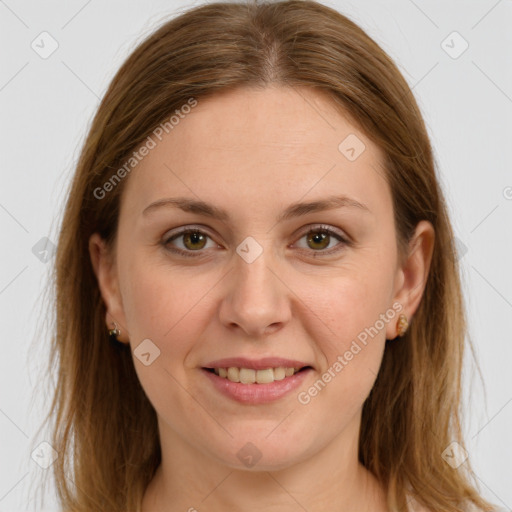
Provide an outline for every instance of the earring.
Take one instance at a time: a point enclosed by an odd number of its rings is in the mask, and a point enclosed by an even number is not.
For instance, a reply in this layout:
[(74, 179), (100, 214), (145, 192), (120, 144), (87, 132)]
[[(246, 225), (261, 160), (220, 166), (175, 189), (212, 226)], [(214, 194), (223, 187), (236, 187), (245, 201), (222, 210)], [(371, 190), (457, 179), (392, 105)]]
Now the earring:
[(114, 322), (113, 321), (114, 327), (114, 329), (110, 329), (108, 330), (109, 336), (117, 338), (119, 335), (120, 337), (121, 332), (116, 323)]
[(400, 313), (399, 318), (397, 325), (397, 333), (399, 337), (403, 337), (407, 330), (409, 325), (408, 322), (406, 315)]

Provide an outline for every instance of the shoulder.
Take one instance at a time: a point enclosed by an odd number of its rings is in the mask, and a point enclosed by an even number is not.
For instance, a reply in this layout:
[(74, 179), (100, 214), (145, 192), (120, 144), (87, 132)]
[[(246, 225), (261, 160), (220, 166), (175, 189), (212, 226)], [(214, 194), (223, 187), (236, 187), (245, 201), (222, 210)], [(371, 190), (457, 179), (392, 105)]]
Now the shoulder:
[[(407, 512), (435, 512), (434, 510), (427, 508), (419, 503), (416, 499), (409, 495), (407, 495), (407, 506), (408, 504)], [(482, 510), (471, 503), (464, 509), (466, 512), (482, 512)], [(508, 512), (504, 509), (497, 508), (499, 509), (495, 509), (495, 512)]]
[(407, 512), (434, 512), (430, 509), (429, 509), (415, 501), (412, 500), (407, 503), (409, 507)]
[(407, 494), (406, 498), (408, 507), (406, 512), (433, 512), (424, 506), (419, 503), (413, 496)]

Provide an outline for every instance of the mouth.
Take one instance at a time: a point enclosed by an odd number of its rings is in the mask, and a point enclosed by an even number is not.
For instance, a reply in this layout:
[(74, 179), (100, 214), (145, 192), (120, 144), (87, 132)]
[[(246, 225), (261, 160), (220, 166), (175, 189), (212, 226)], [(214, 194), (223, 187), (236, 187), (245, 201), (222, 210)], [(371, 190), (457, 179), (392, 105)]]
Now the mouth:
[(313, 366), (301, 361), (271, 357), (258, 360), (252, 360), (245, 358), (232, 358), (213, 361), (200, 368), (210, 384), (214, 392), (237, 402), (249, 405), (264, 404), (272, 402), (291, 394), (292, 391), (297, 389), (314, 370)]
[(313, 368), (309, 365), (300, 367), (286, 367), (282, 366), (259, 369), (232, 366), (228, 367), (202, 368), (205, 370), (231, 382), (245, 384), (259, 384), (261, 385), (270, 384), (277, 381), (282, 381), (299, 373)]

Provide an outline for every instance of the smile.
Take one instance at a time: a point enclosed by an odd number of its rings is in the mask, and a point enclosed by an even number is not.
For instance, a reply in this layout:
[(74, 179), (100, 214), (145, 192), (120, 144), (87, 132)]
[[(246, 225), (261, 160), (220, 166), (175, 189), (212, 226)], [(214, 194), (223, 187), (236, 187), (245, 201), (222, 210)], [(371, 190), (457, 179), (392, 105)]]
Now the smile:
[(227, 379), (232, 382), (246, 384), (268, 384), (276, 381), (280, 381), (297, 373), (307, 367), (301, 368), (292, 368), (278, 367), (257, 370), (250, 368), (227, 367), (229, 368), (220, 368), (208, 369), (220, 377)]
[(254, 405), (270, 403), (285, 397), (301, 386), (310, 373), (314, 371), (311, 366), (300, 367), (280, 367), (259, 369), (229, 366), (229, 367), (202, 368), (203, 375), (210, 381), (212, 391), (244, 405)]

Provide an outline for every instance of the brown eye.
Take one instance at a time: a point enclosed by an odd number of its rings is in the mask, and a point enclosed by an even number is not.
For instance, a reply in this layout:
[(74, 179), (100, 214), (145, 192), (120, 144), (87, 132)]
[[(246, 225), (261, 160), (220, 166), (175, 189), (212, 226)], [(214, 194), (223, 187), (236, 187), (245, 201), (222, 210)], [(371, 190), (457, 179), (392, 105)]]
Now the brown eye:
[(308, 244), (313, 244), (309, 246), (313, 249), (325, 249), (329, 245), (330, 239), (330, 235), (325, 232), (310, 232), (307, 236), (307, 240)]
[(301, 250), (305, 250), (314, 253), (314, 256), (330, 255), (352, 244), (349, 240), (333, 229), (327, 226), (319, 226), (311, 230), (310, 228), (299, 240), (306, 239), (306, 245), (298, 246)]
[(179, 236), (183, 236), (183, 240), (185, 247), (192, 250), (197, 249), (203, 249), (205, 244), (206, 244), (206, 240), (207, 236), (197, 231), (189, 232), (183, 233)]
[(202, 231), (197, 229), (182, 229), (182, 230), (166, 238), (162, 243), (166, 249), (177, 254), (185, 256), (199, 256), (203, 255), (203, 249), (206, 249), (209, 238), (213, 245), (211, 246), (216, 246), (210, 236)]

